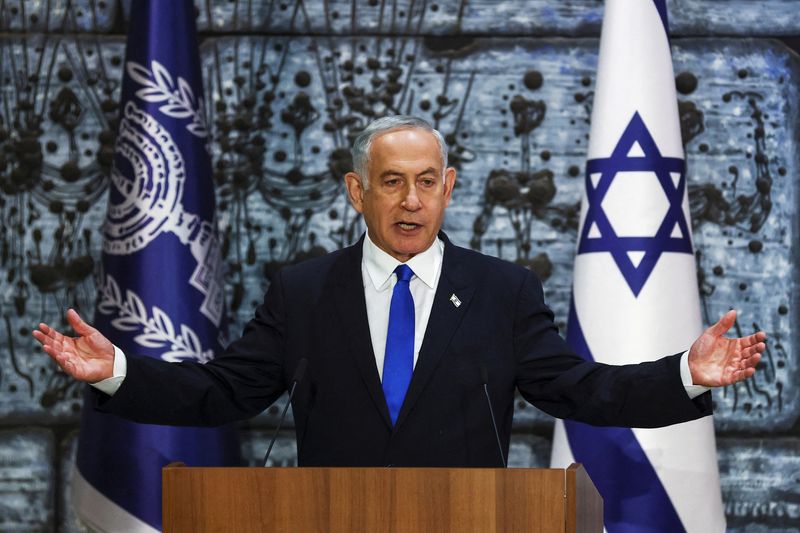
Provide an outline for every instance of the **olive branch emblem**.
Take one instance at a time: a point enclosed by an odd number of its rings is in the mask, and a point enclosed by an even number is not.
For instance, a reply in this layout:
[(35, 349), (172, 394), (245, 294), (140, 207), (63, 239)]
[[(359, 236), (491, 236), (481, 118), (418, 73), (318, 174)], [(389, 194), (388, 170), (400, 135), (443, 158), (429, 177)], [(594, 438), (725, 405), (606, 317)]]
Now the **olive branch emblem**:
[(106, 282), (100, 288), (97, 310), (106, 315), (118, 315), (110, 323), (119, 330), (129, 332), (142, 331), (133, 338), (138, 345), (148, 348), (167, 348), (161, 355), (161, 359), (170, 362), (177, 362), (188, 359), (194, 359), (202, 363), (210, 361), (214, 355), (212, 350), (203, 350), (200, 339), (191, 327), (181, 323), (178, 332), (168, 314), (156, 306), (152, 306), (152, 316), (149, 315), (141, 298), (131, 290), (126, 290), (124, 298), (117, 282), (112, 276), (106, 274)]
[(208, 134), (202, 101), (197, 101), (190, 85), (183, 77), (177, 77), (177, 84), (166, 68), (156, 60), (151, 61), (152, 71), (140, 64), (132, 61), (126, 63), (126, 71), (133, 80), (143, 86), (135, 92), (136, 96), (145, 101), (153, 103), (166, 102), (157, 109), (167, 116), (180, 119), (191, 118), (191, 122), (186, 126), (187, 130), (198, 137), (205, 138)]

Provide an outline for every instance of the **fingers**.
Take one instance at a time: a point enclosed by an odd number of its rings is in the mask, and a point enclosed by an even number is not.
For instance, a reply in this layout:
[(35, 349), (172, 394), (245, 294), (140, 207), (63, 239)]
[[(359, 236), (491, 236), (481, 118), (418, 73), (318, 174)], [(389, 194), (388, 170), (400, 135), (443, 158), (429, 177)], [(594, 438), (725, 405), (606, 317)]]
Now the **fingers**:
[(66, 352), (59, 348), (54, 347), (52, 344), (44, 344), (42, 347), (43, 351), (51, 358), (66, 372), (73, 377), (74, 375), (76, 367), (74, 362), (72, 353)]
[[(44, 332), (40, 330), (34, 330), (32, 334), (35, 339), (40, 342), (44, 351), (55, 358), (55, 356), (63, 351), (64, 344), (60, 340), (48, 335)], [(46, 325), (40, 323), (40, 329), (44, 326), (46, 329)]]
[(46, 335), (41, 331), (35, 329), (32, 333), (33, 337), (41, 344), (43, 349), (50, 347), (52, 348), (53, 342), (51, 338)]
[(45, 347), (49, 347), (57, 351), (63, 350), (64, 346), (64, 341), (66, 338), (55, 330), (42, 323), (39, 326), (40, 329), (32, 332), (33, 337)]
[(759, 354), (765, 351), (766, 347), (765, 343), (760, 342), (750, 346), (741, 350), (743, 360), (744, 359), (752, 356), (757, 353)]
[[(758, 344), (763, 344), (766, 339), (766, 334), (762, 331), (753, 334), (748, 336), (741, 339), (742, 346), (750, 346)], [(765, 349), (765, 345), (761, 350)]]
[(39, 323), (39, 329), (32, 332), (33, 337), (42, 345), (43, 351), (59, 365), (65, 372), (74, 377), (77, 368), (74, 359), (75, 355), (71, 348), (71, 343), (72, 339), (63, 335), (53, 328), (44, 323)]
[(755, 368), (749, 367), (744, 369), (738, 370), (733, 373), (732, 380), (732, 384), (737, 382), (742, 381), (751, 377), (755, 374)]
[(77, 312), (73, 309), (69, 309), (66, 314), (66, 318), (77, 334), (81, 336), (89, 336), (93, 334), (96, 330), (82, 319)]
[(732, 327), (735, 322), (737, 314), (736, 310), (730, 310), (719, 319), (719, 321), (708, 329), (709, 332), (716, 336), (722, 336)]
[[(48, 337), (48, 342), (42, 345), (43, 351), (52, 359), (70, 376), (79, 380), (86, 381), (86, 372), (85, 365), (78, 354), (75, 353), (71, 346), (65, 345), (59, 342), (54, 343), (50, 342)], [(46, 337), (40, 332), (36, 331), (33, 336), (42, 343), (41, 337)]]
[(43, 346), (43, 351), (57, 362), (61, 363), (63, 361), (59, 361), (59, 359), (66, 361), (68, 357), (63, 351), (56, 349), (52, 346), (48, 345)]
[(725, 380), (723, 384), (734, 384), (752, 377), (756, 373), (756, 368), (761, 358), (761, 352), (756, 352), (748, 357), (743, 357), (738, 364), (736, 369), (732, 370), (730, 380), (731, 381)]
[[(40, 332), (42, 333), (42, 337), (46, 339), (50, 339), (52, 341), (63, 341), (63, 335), (59, 332), (53, 328), (44, 323), (40, 323), (38, 327)], [(42, 341), (39, 337), (35, 335), (34, 331), (34, 335), (41, 343)]]
[(755, 371), (755, 367), (757, 366), (761, 359), (761, 354), (762, 353), (758, 352), (753, 354), (746, 358), (742, 358), (742, 366), (744, 369), (751, 368)]
[[(86, 337), (94, 334), (97, 330), (84, 321), (74, 309), (69, 309), (65, 315), (69, 323), (78, 335)], [(44, 340), (45, 337), (50, 339), (54, 342), (63, 342), (68, 338), (57, 330), (44, 323), (39, 323), (39, 329), (44, 336), (40, 336), (34, 333), (34, 337), (43, 344), (47, 341)]]

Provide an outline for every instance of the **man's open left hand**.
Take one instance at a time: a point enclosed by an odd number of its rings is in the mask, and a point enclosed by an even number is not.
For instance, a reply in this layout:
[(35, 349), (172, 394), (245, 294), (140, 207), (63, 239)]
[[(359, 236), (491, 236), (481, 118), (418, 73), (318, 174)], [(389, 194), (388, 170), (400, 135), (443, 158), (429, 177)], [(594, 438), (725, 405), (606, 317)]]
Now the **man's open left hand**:
[(702, 335), (693, 343), (689, 351), (688, 360), (692, 378), (694, 384), (709, 387), (716, 387), (729, 385), (748, 378), (754, 374), (757, 365), (765, 348), (766, 333), (761, 331), (745, 337), (731, 339), (723, 336), (733, 325), (736, 319), (736, 310), (731, 310), (720, 318), (718, 322), (704, 331)]

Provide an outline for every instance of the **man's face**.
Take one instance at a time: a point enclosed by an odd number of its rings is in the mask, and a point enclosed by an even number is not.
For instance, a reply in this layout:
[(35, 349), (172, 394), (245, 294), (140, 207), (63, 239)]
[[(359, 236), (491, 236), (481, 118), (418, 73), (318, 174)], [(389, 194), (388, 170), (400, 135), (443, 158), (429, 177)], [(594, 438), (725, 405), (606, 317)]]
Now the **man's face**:
[(369, 188), (364, 190), (359, 176), (352, 172), (344, 176), (351, 203), (358, 212), (363, 214), (370, 237), (377, 246), (401, 262), (405, 262), (415, 255), (426, 250), (434, 241), (443, 221), (445, 209), (449, 204), (456, 175), (455, 168), (444, 169), (438, 144), (433, 133), (420, 129), (400, 129), (387, 132), (373, 139), (370, 153), (368, 172)]

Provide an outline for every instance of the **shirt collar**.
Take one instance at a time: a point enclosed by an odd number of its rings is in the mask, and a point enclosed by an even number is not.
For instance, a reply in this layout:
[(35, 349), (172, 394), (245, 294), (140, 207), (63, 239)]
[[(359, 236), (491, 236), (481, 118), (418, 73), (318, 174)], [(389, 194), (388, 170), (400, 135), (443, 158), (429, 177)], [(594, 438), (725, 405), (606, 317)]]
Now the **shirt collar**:
[[(386, 286), (395, 269), (401, 262), (396, 259), (378, 247), (370, 238), (368, 232), (364, 237), (363, 251), (363, 261), (370, 279), (376, 290), (380, 290)], [(429, 248), (413, 257), (406, 263), (420, 280), (431, 289), (435, 288), (436, 279), (442, 263), (444, 244), (442, 240), (437, 237)]]

